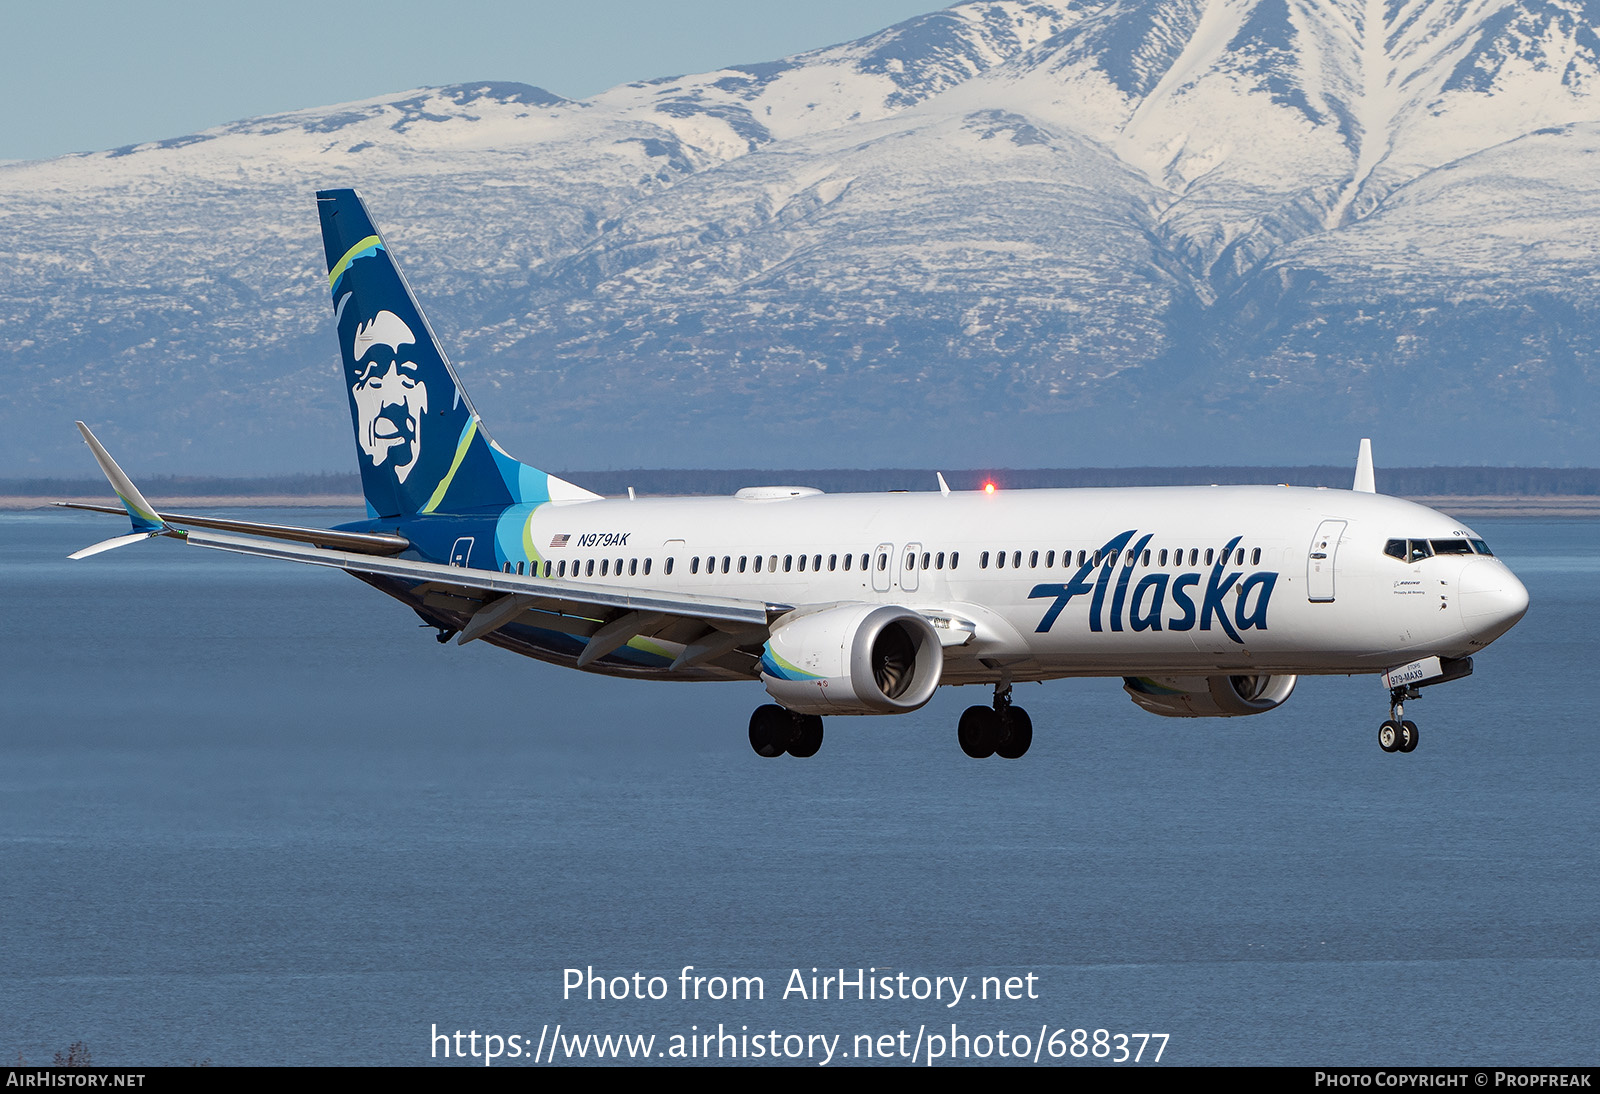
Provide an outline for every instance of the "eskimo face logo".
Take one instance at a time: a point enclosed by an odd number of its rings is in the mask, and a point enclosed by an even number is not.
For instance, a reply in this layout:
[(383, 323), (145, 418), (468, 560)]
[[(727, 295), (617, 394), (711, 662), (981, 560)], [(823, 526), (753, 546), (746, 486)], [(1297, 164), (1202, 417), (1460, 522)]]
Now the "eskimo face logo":
[(382, 310), (371, 320), (356, 327), (352, 353), (357, 377), (351, 392), (356, 409), (358, 444), (376, 468), (389, 463), (399, 481), (404, 482), (416, 465), (420, 452), (422, 427), (428, 407), (426, 386), (420, 378), (420, 367), (413, 359), (416, 339), (408, 325), (392, 312)]

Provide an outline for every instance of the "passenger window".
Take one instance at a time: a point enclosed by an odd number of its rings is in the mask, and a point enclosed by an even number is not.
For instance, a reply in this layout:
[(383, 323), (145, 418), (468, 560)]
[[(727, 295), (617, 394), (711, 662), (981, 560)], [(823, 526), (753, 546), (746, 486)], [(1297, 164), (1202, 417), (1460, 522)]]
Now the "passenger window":
[(778, 564), (776, 554), (769, 556), (769, 564), (768, 568), (770, 572), (777, 572)]
[(950, 569), (953, 570), (957, 568), (959, 557), (959, 552), (952, 552), (950, 556), (949, 565)]
[(669, 576), (674, 572), (675, 557), (668, 557), (664, 562), (664, 575)]
[(785, 555), (783, 564), (784, 572), (791, 572), (793, 565), (793, 555)]
[(844, 555), (843, 562), (843, 569), (848, 572), (851, 568), (852, 560), (852, 555), (848, 553)]
[[(643, 572), (645, 576), (650, 576), (652, 561), (648, 556), (644, 561)], [(670, 571), (670, 565), (669, 567), (669, 573)]]
[(1208, 548), (1205, 552), (1205, 561), (1206, 565), (1210, 565), (1213, 563), (1214, 555), (1214, 549)]
[(564, 578), (566, 574), (567, 565), (566, 560), (561, 560), (558, 569), (558, 576)]
[(945, 558), (945, 552), (938, 552), (935, 557), (935, 568), (941, 570), (944, 568)]
[(1018, 550), (1013, 552), (1013, 561), (1012, 559), (1013, 568), (1021, 568), (1022, 551)]
[(741, 574), (746, 572), (748, 564), (748, 556), (741, 556), (739, 560), (738, 571)]
[(1259, 565), (1261, 561), (1261, 550), (1259, 547), (1252, 550), (1251, 565)]
[(915, 564), (916, 558), (915, 553), (909, 552), (908, 553), (905, 560), (904, 569), (910, 571), (915, 569)]
[(865, 552), (860, 555), (859, 567), (862, 571), (866, 571), (868, 568), (869, 555)]
[(546, 559), (543, 563), (543, 577), (550, 578), (552, 571), (552, 562)]
[(996, 552), (996, 569), (1003, 569), (1006, 564), (1006, 554), (1004, 551)]
[(931, 556), (929, 552), (924, 552), (922, 556), (921, 567), (924, 571), (930, 568)]
[(821, 570), (822, 562), (822, 557), (819, 553), (813, 556), (813, 561), (812, 568), (814, 572)]
[(754, 556), (753, 563), (753, 571), (759, 574), (762, 570), (763, 561), (762, 556)]
[(601, 561), (601, 576), (607, 576), (609, 571), (609, 560), (603, 559)]
[(838, 554), (829, 554), (828, 567), (829, 572), (833, 572), (837, 570)]
[(887, 568), (888, 557), (886, 553), (880, 553), (878, 559), (878, 571), (885, 571)]
[(1145, 566), (1149, 567), (1151, 560), (1151, 551), (1147, 548), (1142, 555), (1141, 563)]
[(512, 572), (511, 569), (511, 562), (507, 562), (503, 564), (503, 572), (508, 574)]
[(691, 574), (698, 574), (699, 570), (699, 559), (697, 555), (691, 558)]

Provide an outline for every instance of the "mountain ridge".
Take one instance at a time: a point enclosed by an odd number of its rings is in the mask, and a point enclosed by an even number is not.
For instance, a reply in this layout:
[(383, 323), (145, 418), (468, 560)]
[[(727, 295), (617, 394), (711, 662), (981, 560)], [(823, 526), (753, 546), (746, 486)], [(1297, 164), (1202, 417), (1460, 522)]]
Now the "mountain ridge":
[(243, 120), (194, 135), (0, 168), (0, 206), (12, 231), (0, 244), (0, 328), (16, 396), (0, 414), (5, 467), (15, 472), (74, 468), (71, 416), (94, 420), (131, 463), (167, 471), (337, 467), (349, 449), (309, 197), (317, 186), (360, 185), (497, 437), (536, 462), (657, 462), (821, 464), (1149, 462), (1329, 460), (1369, 433), (1396, 459), (1596, 463), (1600, 214), (1598, 0), (1426, 0), (1400, 8), (1357, 0), (1315, 5), (1278, 0), (979, 0), (921, 16), (862, 39), (778, 60), (624, 85), (578, 102), (528, 84), (473, 82)]

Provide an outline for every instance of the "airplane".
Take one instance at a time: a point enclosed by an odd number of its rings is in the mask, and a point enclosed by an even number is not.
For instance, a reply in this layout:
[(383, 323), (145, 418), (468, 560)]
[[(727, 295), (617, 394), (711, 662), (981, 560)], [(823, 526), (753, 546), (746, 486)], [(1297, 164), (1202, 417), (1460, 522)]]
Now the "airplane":
[(1425, 687), (1470, 675), (1473, 656), (1513, 626), (1528, 608), (1527, 590), (1473, 529), (1428, 507), (1376, 493), (1370, 442), (1362, 440), (1352, 489), (1234, 486), (954, 491), (938, 473), (938, 491), (832, 495), (804, 486), (752, 486), (727, 497), (605, 497), (514, 459), (492, 440), (356, 190), (317, 192), (327, 269), (367, 511), (366, 519), (325, 530), (156, 511), (83, 422), (77, 425), (122, 504), (57, 503), (130, 517), (133, 530), (70, 555), (76, 559), (163, 535), (206, 548), (341, 569), (407, 605), (444, 641), (483, 642), (540, 660), (606, 675), (689, 681), (760, 681), (773, 701), (752, 712), (748, 741), (760, 757), (816, 755), (827, 715), (901, 715), (926, 705), (941, 684), (992, 687), (992, 701), (961, 714), (956, 741), (969, 757), (1021, 758), (1033, 740), (1032, 718), (1010, 698), (1015, 683), (1087, 676), (1119, 678), (1137, 706), (1163, 717), (1238, 717), (1270, 712), (1289, 698), (1301, 674), (1383, 674), (1391, 705), (1378, 738), (1384, 752), (1412, 752), (1420, 734), (1403, 709)]

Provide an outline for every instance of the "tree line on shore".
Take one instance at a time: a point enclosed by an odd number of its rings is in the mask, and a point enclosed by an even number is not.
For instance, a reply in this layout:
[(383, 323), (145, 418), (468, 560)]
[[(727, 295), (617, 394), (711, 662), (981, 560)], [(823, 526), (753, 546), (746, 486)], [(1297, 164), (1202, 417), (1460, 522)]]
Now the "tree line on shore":
[[(808, 469), (772, 470), (736, 469), (632, 469), (563, 473), (563, 477), (605, 495), (623, 495), (630, 487), (645, 495), (725, 495), (747, 486), (776, 485), (812, 486), (831, 492), (929, 491), (938, 489), (934, 469)], [(998, 489), (1256, 484), (1349, 488), (1353, 475), (1352, 467), (1314, 466), (1306, 467), (1167, 467), (947, 470), (942, 473), (953, 490), (975, 490), (992, 481)], [(1600, 468), (1468, 467), (1378, 468), (1377, 489), (1391, 495), (1551, 496), (1600, 495)], [(142, 491), (153, 497), (170, 498), (212, 496), (300, 496), (359, 495), (360, 477), (352, 472), (251, 477), (153, 476), (138, 480)], [(109, 493), (103, 478), (0, 478), (0, 495), (48, 498), (100, 497)]]

